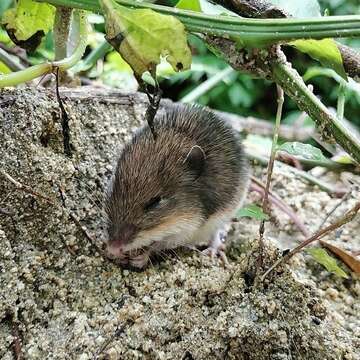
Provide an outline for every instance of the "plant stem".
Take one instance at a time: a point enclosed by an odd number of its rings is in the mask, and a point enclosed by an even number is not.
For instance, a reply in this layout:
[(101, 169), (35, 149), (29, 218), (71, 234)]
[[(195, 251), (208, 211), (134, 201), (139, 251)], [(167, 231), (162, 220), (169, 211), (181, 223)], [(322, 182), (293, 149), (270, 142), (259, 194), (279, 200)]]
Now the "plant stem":
[(91, 51), (89, 54), (77, 68), (76, 66), (75, 72), (81, 72), (86, 71), (90, 69), (95, 65), (97, 61), (105, 56), (112, 48), (112, 47), (105, 39), (101, 44)]
[(333, 139), (347, 151), (354, 159), (358, 163), (360, 163), (360, 140), (345, 126), (344, 122), (331, 114), (330, 112), (312, 92), (307, 87), (298, 73), (286, 62), (278, 60), (271, 64), (273, 80), (282, 87), (287, 94), (295, 101), (300, 109), (307, 112), (311, 118), (315, 121), (320, 132), (325, 137), (323, 138)]
[(195, 101), (204, 94), (208, 92), (210, 90), (220, 82), (224, 80), (224, 78), (231, 74), (237, 72), (231, 67), (227, 67), (202, 83), (185, 96), (179, 101), (186, 103), (191, 103)]
[(347, 223), (354, 219), (360, 209), (360, 202), (357, 202), (354, 207), (345, 214), (341, 219), (325, 228), (317, 232), (309, 238), (300, 244), (288, 253), (283, 257), (278, 260), (262, 275), (261, 280), (262, 281), (277, 267), (282, 263), (286, 262), (292, 257), (299, 252), (305, 247), (315, 241), (320, 239)]
[[(272, 143), (270, 159), (269, 160), (267, 172), (267, 177), (265, 191), (262, 204), (262, 208), (264, 213), (269, 214), (269, 204), (268, 199), (272, 174), (274, 165), (277, 147), (278, 136), (279, 132), (281, 119), (282, 115), (282, 109), (284, 101), (284, 95), (283, 91), (280, 86), (277, 86), (278, 100), (278, 104), (275, 124)], [(259, 231), (260, 243), (260, 248), (263, 248), (263, 238), (265, 227), (265, 220), (261, 220)]]
[[(234, 16), (227, 16), (211, 15), (159, 5), (152, 4), (145, 2), (130, 0), (115, 0), (118, 4), (136, 9), (141, 9), (145, 8), (154, 10), (167, 15), (172, 15), (178, 18), (185, 26), (188, 31), (197, 32), (221, 36), (235, 36), (241, 43), (255, 46), (268, 45), (275, 42), (284, 41), (289, 41), (297, 39), (319, 39), (331, 37), (352, 37), (360, 35), (360, 16), (338, 16), (317, 18), (295, 19), (281, 18), (283, 19), (247, 19)], [(46, 2), (55, 5), (65, 6), (73, 8), (79, 8), (96, 12), (102, 12), (97, 0), (36, 0), (40, 2)]]
[[(306, 238), (309, 236), (309, 232), (303, 223), (298, 217), (296, 213), (280, 198), (269, 190), (269, 200), (289, 217), (304, 235)], [(252, 175), (251, 180), (252, 180), (250, 186), (249, 191), (256, 191), (264, 198), (266, 185), (253, 176)]]
[(327, 213), (325, 217), (320, 224), (317, 230), (318, 231), (320, 231), (322, 227), (326, 224), (327, 221), (338, 208), (340, 206), (351, 196), (351, 189), (346, 193), (344, 195), (332, 209)]
[(342, 82), (339, 86), (339, 91), (337, 105), (337, 116), (339, 120), (339, 121), (343, 121), (344, 115), (344, 111), (346, 96), (346, 88), (344, 84)]
[(30, 67), (24, 70), (0, 76), (0, 88), (8, 86), (14, 86), (21, 83), (26, 82), (45, 74), (50, 72), (57, 68), (61, 70), (65, 70), (75, 65), (81, 58), (85, 50), (87, 42), (86, 16), (84, 12), (80, 11), (74, 11), (74, 18), (79, 24), (80, 29), (78, 45), (74, 53), (69, 57), (62, 60), (49, 63), (45, 63), (33, 66)]
[(55, 61), (63, 59), (67, 57), (67, 45), (69, 36), (70, 26), (71, 21), (72, 9), (70, 8), (60, 6), (56, 8), (54, 24), (53, 31), (54, 36), (55, 52)]
[(2, 61), (10, 70), (15, 71), (23, 70), (24, 68), (24, 66), (23, 66), (15, 61), (14, 61), (13, 57), (9, 55), (6, 51), (0, 48), (0, 61)]

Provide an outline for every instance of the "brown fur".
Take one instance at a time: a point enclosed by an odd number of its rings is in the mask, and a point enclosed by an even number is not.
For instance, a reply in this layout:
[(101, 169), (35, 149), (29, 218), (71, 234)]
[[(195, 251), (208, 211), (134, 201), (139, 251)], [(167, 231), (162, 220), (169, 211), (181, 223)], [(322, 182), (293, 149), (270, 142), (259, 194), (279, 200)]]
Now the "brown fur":
[[(169, 220), (173, 221), (177, 214), (194, 214), (194, 218), (203, 223), (215, 214), (228, 210), (230, 205), (235, 207), (245, 190), (248, 176), (248, 166), (242, 148), (230, 127), (221, 119), (210, 111), (199, 107), (177, 105), (167, 109), (166, 114), (158, 116), (153, 123), (157, 137), (155, 141), (147, 124), (139, 130), (121, 152), (114, 175), (114, 179), (107, 201), (107, 210), (109, 221), (109, 233), (110, 241), (119, 237), (118, 230), (123, 223), (135, 225), (139, 233), (154, 232), (164, 227)], [(205, 162), (198, 173), (189, 167), (185, 159), (194, 145), (200, 146), (205, 155)], [(150, 200), (160, 196), (162, 200), (156, 208), (146, 211), (146, 205)]]

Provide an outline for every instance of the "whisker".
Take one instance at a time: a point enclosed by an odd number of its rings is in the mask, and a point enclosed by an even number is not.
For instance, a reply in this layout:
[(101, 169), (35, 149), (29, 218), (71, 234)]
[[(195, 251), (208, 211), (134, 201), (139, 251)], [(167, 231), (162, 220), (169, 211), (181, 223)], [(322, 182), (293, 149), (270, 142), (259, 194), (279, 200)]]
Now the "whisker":
[(151, 259), (151, 257), (149, 254), (149, 261), (152, 268), (154, 268), (154, 265)]
[(177, 253), (176, 253), (175, 249), (167, 249), (172, 252), (179, 261), (181, 261), (181, 259)]
[[(76, 177), (77, 180), (79, 180), (79, 182), (87, 188), (86, 190), (93, 196), (94, 196), (97, 201), (101, 204), (104, 203), (105, 198), (102, 189), (98, 189), (94, 187), (93, 187), (85, 181), (79, 177)], [(95, 193), (97, 191), (101, 191), (101, 196)]]
[(195, 246), (187, 245), (188, 246), (184, 246), (187, 248), (200, 254), (200, 255), (204, 255), (204, 253), (196, 247)]
[(167, 261), (166, 253), (165, 255), (163, 251), (164, 250), (160, 250), (157, 254), (160, 256), (163, 261)]

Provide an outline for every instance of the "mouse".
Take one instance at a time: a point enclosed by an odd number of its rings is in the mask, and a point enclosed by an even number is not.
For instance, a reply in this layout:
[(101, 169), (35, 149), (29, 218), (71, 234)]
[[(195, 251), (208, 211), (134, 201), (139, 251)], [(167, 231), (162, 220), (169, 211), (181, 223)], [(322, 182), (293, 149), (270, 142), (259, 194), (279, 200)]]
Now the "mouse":
[(154, 135), (148, 124), (143, 125), (121, 149), (106, 197), (107, 233), (106, 252), (109, 257), (117, 259), (121, 265), (142, 269), (148, 265), (150, 256), (167, 249), (172, 249), (184, 246), (193, 247), (203, 244), (209, 245), (206, 253), (212, 256), (218, 255), (226, 262), (225, 240), (231, 219), (244, 200), (248, 189), (250, 174), (248, 162), (241, 143), (237, 135), (224, 119), (207, 108), (196, 105), (173, 104), (168, 106), (155, 117), (153, 124)]

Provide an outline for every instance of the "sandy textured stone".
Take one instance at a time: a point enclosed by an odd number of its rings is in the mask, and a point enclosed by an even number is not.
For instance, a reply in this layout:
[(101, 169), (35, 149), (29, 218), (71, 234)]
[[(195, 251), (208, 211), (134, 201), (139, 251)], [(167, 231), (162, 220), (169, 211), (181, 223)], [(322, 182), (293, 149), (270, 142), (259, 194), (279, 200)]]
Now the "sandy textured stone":
[[(0, 354), (0, 358), (12, 359), (14, 329), (18, 330), (22, 351), (26, 359), (221, 359), (358, 359), (360, 346), (359, 321), (359, 285), (355, 279), (347, 283), (330, 275), (304, 255), (292, 262), (293, 272), (284, 267), (262, 285), (254, 288), (251, 283), (258, 252), (256, 240), (258, 223), (247, 220), (235, 224), (229, 251), (230, 268), (224, 269), (218, 261), (213, 261), (193, 251), (177, 251), (177, 255), (169, 253), (143, 272), (126, 271), (101, 257), (62, 207), (59, 184), (66, 194), (65, 203), (96, 238), (99, 243), (105, 238), (101, 199), (108, 183), (118, 150), (134, 128), (140, 124), (146, 98), (139, 95), (125, 95), (84, 88), (71, 93), (65, 90), (65, 105), (69, 114), (74, 156), (71, 160), (63, 154), (59, 109), (53, 92), (42, 90), (0, 90), (0, 134), (1, 168), (17, 180), (51, 199), (50, 203), (15, 188), (14, 184), (0, 176)], [(327, 195), (295, 178), (274, 173), (274, 189), (305, 218), (305, 223), (314, 229), (316, 223), (313, 213), (320, 212), (334, 200)], [(268, 238), (276, 239), (267, 245), (266, 264), (271, 264), (280, 253), (275, 246), (281, 246), (281, 239), (293, 241), (302, 238), (284, 215), (275, 212), (278, 224), (266, 226)], [(348, 234), (358, 234), (360, 227), (358, 222), (347, 228)]]

